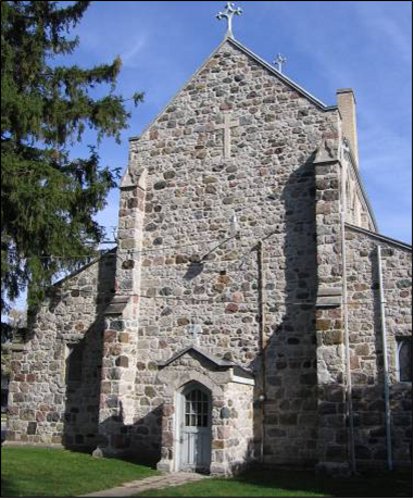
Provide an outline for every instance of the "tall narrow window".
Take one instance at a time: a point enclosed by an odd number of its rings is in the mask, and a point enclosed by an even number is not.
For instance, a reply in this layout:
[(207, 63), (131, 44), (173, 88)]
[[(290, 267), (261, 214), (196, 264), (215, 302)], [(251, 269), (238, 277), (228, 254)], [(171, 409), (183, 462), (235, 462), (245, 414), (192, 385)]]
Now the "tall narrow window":
[(398, 338), (397, 341), (397, 372), (398, 378), (400, 382), (412, 382), (413, 372), (413, 363), (412, 342), (412, 338)]
[(69, 390), (73, 390), (77, 388), (81, 385), (83, 368), (83, 343), (81, 342), (77, 344), (67, 344), (66, 369), (66, 382)]

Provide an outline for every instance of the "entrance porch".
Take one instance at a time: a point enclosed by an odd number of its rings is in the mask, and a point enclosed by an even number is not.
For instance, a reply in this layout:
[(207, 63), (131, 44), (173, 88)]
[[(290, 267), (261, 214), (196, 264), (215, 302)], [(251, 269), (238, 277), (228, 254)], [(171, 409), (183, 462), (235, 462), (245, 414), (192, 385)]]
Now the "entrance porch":
[(170, 472), (183, 471), (194, 471), (219, 475), (231, 475), (243, 468), (253, 459), (253, 398), (254, 380), (252, 374), (233, 362), (220, 359), (205, 352), (194, 345), (174, 355), (166, 362), (159, 365), (158, 382), (164, 384), (165, 394), (162, 416), (161, 459), (156, 467), (160, 470)]

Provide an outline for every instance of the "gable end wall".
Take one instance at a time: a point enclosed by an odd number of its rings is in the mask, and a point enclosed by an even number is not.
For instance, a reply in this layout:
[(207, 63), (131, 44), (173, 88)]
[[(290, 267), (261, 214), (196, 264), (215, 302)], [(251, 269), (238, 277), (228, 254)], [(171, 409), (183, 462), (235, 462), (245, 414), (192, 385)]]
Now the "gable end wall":
[[(316, 353), (313, 305), (316, 299), (315, 186), (312, 156), (323, 136), (338, 137), (338, 111), (324, 111), (233, 45), (228, 43), (223, 45), (172, 101), (139, 140), (131, 141), (129, 172), (146, 169), (148, 173), (142, 247), (140, 312), (137, 347), (136, 420), (140, 422), (140, 434), (132, 432), (132, 448), (159, 454), (157, 418), (151, 412), (163, 402), (164, 387), (156, 382), (154, 368), (159, 361), (164, 361), (194, 341), (189, 329), (191, 323), (200, 324), (199, 346), (218, 356), (231, 355), (234, 361), (254, 370), (259, 382), (262, 358), (259, 354), (259, 326), (257, 242), (265, 237), (263, 271), (266, 350), (266, 398), (264, 416), (257, 401), (261, 389), (257, 383), (255, 397), (255, 447), (259, 457), (262, 421), (265, 428), (264, 460), (269, 463), (313, 463), (316, 459), (317, 425)], [(223, 130), (217, 127), (223, 123), (225, 112), (239, 124), (231, 129), (231, 156), (224, 159)], [(230, 221), (235, 213), (240, 224), (240, 237), (212, 250), (230, 236)], [(201, 266), (196, 263), (206, 255)]]

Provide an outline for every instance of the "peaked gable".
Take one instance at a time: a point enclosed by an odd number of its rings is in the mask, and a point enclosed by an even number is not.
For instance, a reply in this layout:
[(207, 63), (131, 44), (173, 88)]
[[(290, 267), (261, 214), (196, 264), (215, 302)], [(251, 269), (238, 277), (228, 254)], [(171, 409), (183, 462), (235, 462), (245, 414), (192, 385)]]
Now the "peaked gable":
[(164, 362), (159, 362), (158, 365), (160, 369), (164, 368), (172, 364), (187, 354), (193, 357), (201, 359), (212, 365), (215, 369), (220, 370), (226, 370), (230, 368), (236, 369), (237, 374), (246, 377), (250, 378), (253, 376), (250, 371), (242, 367), (238, 364), (232, 361), (222, 359), (205, 351), (194, 345), (192, 345), (178, 352), (166, 361)]
[(177, 360), (187, 353), (199, 355), (206, 360), (214, 365), (218, 368), (227, 368), (231, 367), (235, 365), (233, 362), (221, 359), (216, 356), (210, 354), (193, 345), (192, 345), (175, 354), (171, 358), (164, 362), (159, 363), (159, 367), (165, 367)]
[(220, 53), (235, 49), (247, 56), (251, 62), (255, 63), (263, 70), (275, 77), (275, 83), (280, 82), (286, 85), (289, 89), (297, 92), (300, 97), (304, 97), (309, 102), (316, 106), (320, 111), (336, 111), (338, 106), (334, 105), (328, 106), (307, 91), (301, 86), (285, 75), (280, 72), (240, 42), (232, 38), (226, 37), (219, 45), (207, 58), (200, 67), (196, 70), (182, 87), (175, 94), (158, 114), (144, 129), (141, 135), (131, 137), (129, 141), (135, 141), (145, 136), (148, 132), (163, 116), (170, 107), (173, 106), (180, 95), (183, 91), (188, 90), (188, 87), (196, 82), (200, 74), (202, 74)]

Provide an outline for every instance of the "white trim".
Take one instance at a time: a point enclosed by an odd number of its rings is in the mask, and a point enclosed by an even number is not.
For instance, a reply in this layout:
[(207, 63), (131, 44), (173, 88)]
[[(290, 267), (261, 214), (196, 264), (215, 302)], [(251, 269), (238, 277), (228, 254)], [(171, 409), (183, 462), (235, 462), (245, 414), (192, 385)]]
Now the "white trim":
[(173, 417), (174, 438), (173, 441), (173, 472), (179, 472), (179, 467), (180, 443), (180, 423), (182, 419), (182, 412), (183, 404), (182, 402), (183, 398), (182, 394), (182, 390), (177, 390), (175, 396), (175, 411)]
[(230, 382), (237, 383), (244, 385), (253, 386), (255, 385), (255, 381), (252, 379), (250, 379), (231, 374)]

